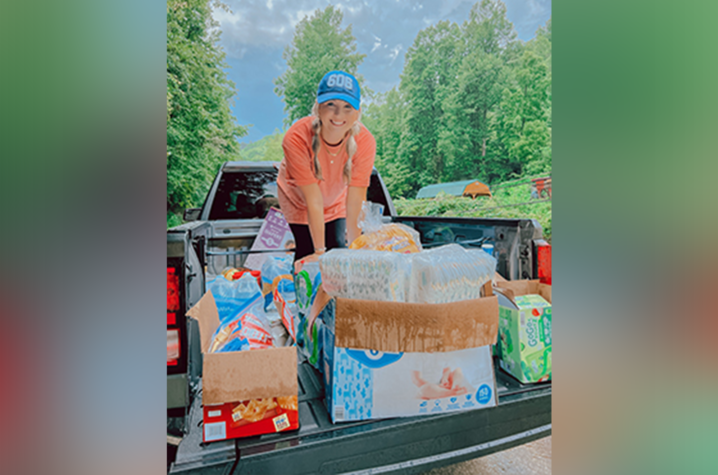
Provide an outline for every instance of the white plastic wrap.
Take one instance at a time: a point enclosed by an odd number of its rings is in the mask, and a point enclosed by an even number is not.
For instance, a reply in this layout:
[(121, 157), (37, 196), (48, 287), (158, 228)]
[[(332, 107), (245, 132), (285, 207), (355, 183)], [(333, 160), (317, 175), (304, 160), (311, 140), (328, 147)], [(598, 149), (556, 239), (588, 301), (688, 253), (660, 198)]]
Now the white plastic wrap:
[(319, 259), (324, 290), (332, 297), (384, 301), (395, 301), (402, 302), (406, 301), (406, 293), (411, 260), (411, 256), (417, 254), (402, 254), (391, 252), (364, 250), (333, 249)]
[(484, 284), (492, 280), (496, 267), (496, 260), (491, 256), (482, 250), (476, 249), (467, 250), (457, 244), (450, 244), (433, 249), (426, 250), (411, 255), (412, 259), (411, 271), (409, 279), (408, 302), (417, 303), (445, 303), (479, 298), (481, 289)]

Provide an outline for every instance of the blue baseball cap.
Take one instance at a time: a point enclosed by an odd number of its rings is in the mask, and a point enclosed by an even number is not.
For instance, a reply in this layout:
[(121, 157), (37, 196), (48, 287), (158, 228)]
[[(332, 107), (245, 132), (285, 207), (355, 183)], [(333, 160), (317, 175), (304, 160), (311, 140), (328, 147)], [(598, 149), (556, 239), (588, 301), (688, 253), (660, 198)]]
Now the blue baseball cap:
[(319, 84), (317, 94), (317, 102), (320, 104), (333, 99), (337, 99), (345, 101), (351, 105), (354, 109), (359, 110), (361, 100), (359, 83), (354, 76), (342, 71), (331, 71), (324, 76)]

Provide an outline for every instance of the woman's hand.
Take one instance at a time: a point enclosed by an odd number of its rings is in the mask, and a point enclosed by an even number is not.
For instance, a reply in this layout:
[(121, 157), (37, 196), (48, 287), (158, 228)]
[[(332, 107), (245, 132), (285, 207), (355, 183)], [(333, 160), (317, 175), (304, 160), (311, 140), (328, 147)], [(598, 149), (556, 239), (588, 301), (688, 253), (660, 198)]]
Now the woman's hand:
[(315, 251), (315, 253), (304, 257), (296, 261), (294, 264), (295, 273), (300, 272), (304, 264), (311, 262), (315, 262), (318, 261), (319, 257), (325, 253), (325, 251)]

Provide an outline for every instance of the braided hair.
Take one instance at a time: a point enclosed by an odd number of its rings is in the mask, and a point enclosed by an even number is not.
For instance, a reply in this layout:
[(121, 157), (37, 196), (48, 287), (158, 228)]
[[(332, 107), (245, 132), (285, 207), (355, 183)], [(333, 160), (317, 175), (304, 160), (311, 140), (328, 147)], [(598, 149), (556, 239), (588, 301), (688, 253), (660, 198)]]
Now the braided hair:
[[(318, 158), (320, 143), (321, 122), (318, 111), (319, 107), (318, 101), (314, 103), (312, 110), (312, 115), (314, 118), (312, 122), (312, 130), (314, 134), (312, 140), (312, 145), (314, 169), (315, 178), (323, 180), (322, 170)], [(351, 127), (349, 136), (346, 142), (346, 147), (348, 158), (343, 171), (343, 176), (348, 185), (351, 180), (352, 158), (357, 150), (357, 145), (355, 137), (360, 131), (360, 124), (358, 119)], [(361, 117), (361, 111), (359, 117)]]

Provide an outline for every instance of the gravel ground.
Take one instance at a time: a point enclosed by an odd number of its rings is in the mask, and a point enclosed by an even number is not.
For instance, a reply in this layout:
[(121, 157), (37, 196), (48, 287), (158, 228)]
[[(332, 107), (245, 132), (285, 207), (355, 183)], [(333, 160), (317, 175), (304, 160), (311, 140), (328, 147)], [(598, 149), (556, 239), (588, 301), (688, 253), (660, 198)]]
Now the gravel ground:
[(552, 440), (550, 436), (524, 445), (483, 457), (459, 463), (443, 468), (427, 471), (422, 475), (551, 475), (551, 466)]

